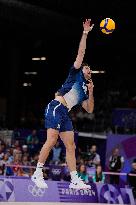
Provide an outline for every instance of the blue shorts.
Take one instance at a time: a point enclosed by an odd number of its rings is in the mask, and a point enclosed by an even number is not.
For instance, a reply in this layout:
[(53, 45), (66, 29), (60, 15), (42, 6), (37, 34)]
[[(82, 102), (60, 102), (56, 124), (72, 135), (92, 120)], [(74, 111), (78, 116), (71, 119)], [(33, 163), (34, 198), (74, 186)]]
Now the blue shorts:
[(52, 100), (48, 105), (45, 110), (45, 128), (52, 128), (58, 130), (59, 132), (72, 131), (73, 131), (73, 127), (72, 122), (69, 116), (68, 109), (68, 108), (63, 105), (63, 104), (56, 100)]

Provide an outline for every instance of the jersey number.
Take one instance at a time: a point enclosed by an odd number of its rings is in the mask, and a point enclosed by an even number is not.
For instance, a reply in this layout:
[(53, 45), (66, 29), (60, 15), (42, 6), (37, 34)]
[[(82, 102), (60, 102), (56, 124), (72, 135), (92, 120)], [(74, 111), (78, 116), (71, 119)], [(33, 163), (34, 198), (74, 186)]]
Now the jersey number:
[(83, 88), (85, 95), (87, 92), (87, 87), (85, 83), (83, 82), (82, 88)]

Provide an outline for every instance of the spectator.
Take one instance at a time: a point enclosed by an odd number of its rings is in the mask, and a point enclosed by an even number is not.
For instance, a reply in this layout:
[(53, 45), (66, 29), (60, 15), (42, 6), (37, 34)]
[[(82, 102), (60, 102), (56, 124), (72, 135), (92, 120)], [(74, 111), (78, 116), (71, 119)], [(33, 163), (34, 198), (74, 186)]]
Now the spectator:
[(89, 182), (88, 175), (86, 170), (86, 166), (84, 164), (80, 164), (78, 168), (78, 176), (81, 177), (82, 180), (87, 183)]
[(6, 148), (6, 153), (8, 154), (9, 158), (9, 163), (12, 163), (14, 159), (13, 154), (13, 149), (12, 148), (8, 148), (7, 150)]
[(3, 175), (4, 170), (3, 172), (3, 166), (0, 166), (0, 175)]
[(31, 166), (36, 166), (38, 161), (38, 158), (39, 154), (37, 152), (32, 159), (31, 164)]
[[(37, 165), (38, 160), (39, 156), (39, 154), (37, 152), (32, 159), (31, 162), (31, 166), (32, 166), (36, 167)], [(33, 175), (35, 168), (31, 168), (30, 171), (30, 175)]]
[(0, 147), (0, 160), (2, 160), (4, 156), (4, 150), (1, 144)]
[(62, 148), (61, 149), (60, 144), (58, 140), (56, 144), (53, 148), (53, 156), (51, 162), (53, 164), (58, 165), (60, 163), (60, 159)]
[(6, 145), (7, 144), (3, 143), (1, 144), (1, 148), (5, 154)]
[(77, 162), (76, 162), (78, 166), (81, 164), (85, 164), (85, 163), (84, 159), (83, 159), (79, 157), (77, 158)]
[(136, 159), (134, 159), (132, 165), (132, 169), (129, 173), (127, 177), (129, 186), (133, 189), (132, 190), (135, 200), (136, 198), (136, 176), (130, 176), (132, 175), (130, 174), (135, 174), (136, 175)]
[[(116, 147), (113, 151), (112, 156), (110, 156), (109, 161), (109, 171), (111, 172), (120, 173), (121, 170), (124, 164), (124, 157), (119, 154), (119, 149), (117, 148)], [(119, 184), (119, 175), (110, 175), (110, 183), (113, 184)]]
[[(5, 165), (8, 165), (9, 163), (9, 155), (6, 153), (3, 158), (3, 160), (0, 160), (1, 174), (4, 174)], [(6, 171), (6, 175), (9, 175), (8, 172), (7, 168)]]
[(27, 141), (28, 148), (29, 150), (30, 156), (33, 156), (35, 153), (39, 148), (39, 139), (37, 134), (37, 130), (33, 129), (31, 134), (29, 135), (28, 136), (26, 141)]
[(88, 153), (87, 161), (87, 165), (90, 167), (95, 167), (100, 164), (100, 156), (97, 152), (96, 153), (97, 149), (96, 145), (92, 145), (90, 151)]
[(19, 140), (16, 140), (14, 144), (12, 145), (13, 149), (13, 156), (19, 153), (20, 151), (21, 153), (21, 148)]
[[(30, 166), (31, 165), (29, 161), (28, 160), (28, 156), (27, 155), (23, 155), (22, 160), (22, 165), (25, 166)], [(29, 176), (30, 174), (30, 168), (27, 167), (25, 168), (26, 167), (22, 168), (23, 174), (23, 176)]]
[(31, 134), (29, 136), (28, 134), (27, 140), (27, 144), (31, 145), (32, 144), (38, 144), (39, 142), (39, 140), (37, 134), (37, 130), (33, 129)]
[(78, 149), (77, 154), (77, 165), (84, 164), (86, 159), (88, 155), (86, 154), (88, 154), (86, 150), (85, 152), (83, 151), (82, 150), (79, 146), (77, 149)]
[(25, 155), (26, 157), (26, 154), (29, 158), (28, 145), (22, 145), (22, 155), (24, 156)]
[[(20, 147), (20, 150), (16, 150), (15, 153), (13, 149), (13, 158), (15, 159), (17, 156), (21, 159), (22, 157), (22, 152)], [(21, 160), (20, 160), (20, 161), (21, 161)]]
[[(22, 173), (22, 168), (18, 166), (22, 165), (21, 160), (21, 156), (22, 155), (18, 154), (14, 156), (14, 160), (12, 164), (13, 165), (15, 166), (12, 167), (13, 175), (16, 176), (20, 176), (20, 173)], [(22, 176), (22, 175), (21, 174), (21, 176)]]
[(94, 174), (92, 178), (93, 178), (93, 182), (95, 182), (104, 183), (105, 181), (105, 176), (102, 171), (102, 166), (101, 165), (97, 165), (95, 174)]

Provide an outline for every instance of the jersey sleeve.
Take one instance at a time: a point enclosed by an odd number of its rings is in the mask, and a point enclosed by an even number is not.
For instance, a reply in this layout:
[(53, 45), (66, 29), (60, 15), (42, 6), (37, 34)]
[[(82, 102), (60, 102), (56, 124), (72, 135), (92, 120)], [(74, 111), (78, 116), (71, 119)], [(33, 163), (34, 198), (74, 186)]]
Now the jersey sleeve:
[(70, 69), (69, 74), (71, 75), (78, 74), (76, 73), (80, 72), (81, 68), (77, 69), (74, 67), (74, 65), (72, 65), (72, 67)]

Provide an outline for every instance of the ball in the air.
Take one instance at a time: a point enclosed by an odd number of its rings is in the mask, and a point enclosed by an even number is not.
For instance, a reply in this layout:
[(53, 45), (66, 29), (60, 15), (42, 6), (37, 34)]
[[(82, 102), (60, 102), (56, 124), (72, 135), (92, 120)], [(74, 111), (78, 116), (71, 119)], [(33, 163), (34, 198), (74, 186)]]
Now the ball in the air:
[(110, 18), (106, 18), (102, 20), (100, 24), (100, 29), (103, 33), (108, 34), (112, 33), (115, 29), (115, 22)]

